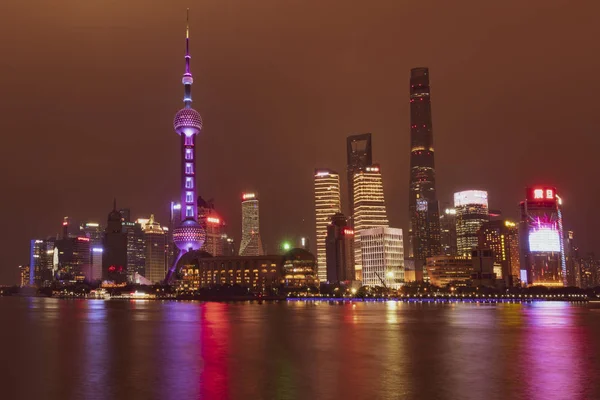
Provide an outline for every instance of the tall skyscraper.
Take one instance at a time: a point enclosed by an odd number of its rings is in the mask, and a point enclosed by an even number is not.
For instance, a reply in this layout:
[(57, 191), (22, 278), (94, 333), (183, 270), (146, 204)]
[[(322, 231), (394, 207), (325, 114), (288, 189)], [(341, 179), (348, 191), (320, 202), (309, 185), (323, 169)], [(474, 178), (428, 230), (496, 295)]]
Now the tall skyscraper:
[(354, 256), (354, 232), (349, 225), (345, 216), (341, 213), (336, 213), (331, 219), (331, 224), (327, 226), (326, 249), (327, 271), (327, 281), (331, 283), (351, 281), (355, 281)]
[(319, 281), (323, 282), (327, 280), (326, 241), (327, 231), (327, 227), (330, 223), (332, 216), (337, 213), (341, 213), (340, 184), (340, 179), (337, 173), (328, 169), (316, 169), (314, 177), (315, 205), (316, 227), (317, 268)]
[(102, 279), (102, 260), (104, 229), (99, 223), (93, 222), (84, 222), (80, 227), (80, 235), (90, 239), (90, 253), (91, 259), (89, 265), (89, 270), (85, 272), (86, 279), (91, 282)]
[(350, 226), (353, 226), (352, 218), (354, 214), (354, 194), (353, 185), (355, 173), (364, 170), (367, 166), (371, 166), (372, 162), (372, 152), (371, 133), (366, 133), (364, 134), (354, 135), (347, 137), (347, 177), (350, 209), (349, 212)]
[(49, 286), (53, 280), (58, 269), (58, 251), (55, 247), (56, 238), (49, 238), (47, 239), (35, 239), (31, 240), (30, 257), (30, 285), (33, 286), (40, 287)]
[(127, 276), (127, 238), (122, 229), (121, 215), (116, 206), (116, 199), (112, 210), (108, 215), (103, 242), (102, 263), (102, 279), (121, 283), (126, 282)]
[(410, 167), (409, 200), (409, 215), (410, 219), (409, 236), (409, 246), (410, 256), (423, 261), (428, 257), (440, 255), (440, 233), (439, 206), (436, 195), (434, 155), (430, 89), (428, 68), (415, 68), (411, 70), (410, 87), (411, 144)]
[(520, 203), (521, 217), (519, 229), (520, 235), (522, 280), (529, 285), (562, 286), (568, 284), (567, 280), (566, 261), (564, 247), (564, 239), (561, 206), (561, 200), (554, 187), (542, 186), (527, 188), (526, 200)]
[(200, 115), (192, 106), (192, 99), (191, 88), (193, 81), (190, 67), (189, 34), (189, 22), (186, 27), (186, 41), (185, 72), (182, 79), (184, 87), (184, 107), (176, 113), (174, 120), (174, 129), (181, 139), (181, 172), (181, 208), (183, 221), (172, 230), (173, 242), (179, 250), (177, 257), (173, 261), (165, 279), (168, 282), (176, 270), (178, 261), (183, 254), (201, 248), (205, 240), (205, 232), (197, 221), (197, 211), (196, 207), (197, 195), (195, 173), (196, 173), (195, 154), (196, 150), (195, 139), (202, 129), (202, 119)]
[(361, 231), (361, 245), (363, 268), (362, 272), (363, 284), (367, 286), (385, 286), (392, 289), (399, 289), (404, 282), (404, 261), (403, 238), (402, 229), (383, 227), (377, 227)]
[(458, 255), (457, 254), (456, 220), (456, 208), (445, 208), (444, 211), (440, 215), (440, 233), (441, 255), (452, 256)]
[(568, 231), (565, 242), (565, 251), (567, 271), (567, 282), (568, 286), (582, 287), (581, 272), (581, 265), (579, 253), (579, 248), (576, 246), (574, 238), (574, 231)]
[(516, 285), (520, 282), (519, 236), (517, 224), (507, 220), (494, 220), (485, 223), (481, 226), (478, 232), (478, 245), (480, 249), (491, 249), (493, 254), (494, 263), (501, 266), (502, 278), (508, 288)]
[(166, 263), (167, 257), (166, 252), (167, 248), (166, 243), (167, 236), (159, 223), (154, 220), (154, 215), (151, 215), (149, 221), (144, 227), (145, 257), (145, 278), (154, 283), (159, 283), (164, 280), (167, 266)]
[(239, 255), (244, 256), (255, 256), (264, 255), (264, 251), (260, 234), (259, 221), (259, 201), (256, 193), (242, 193), (242, 236), (239, 248)]
[(466, 190), (468, 191), (456, 192), (454, 195), (454, 205), (456, 212), (456, 226), (457, 248), (458, 255), (469, 257), (473, 249), (476, 249), (478, 245), (478, 232), (482, 225), (489, 221), (488, 195), (486, 191), (476, 190)]
[(357, 280), (362, 280), (362, 261), (361, 236), (363, 230), (378, 227), (386, 227), (390, 225), (387, 216), (381, 171), (379, 165), (371, 165), (355, 173), (353, 182), (354, 214), (354, 238), (355, 242), (354, 246), (355, 256), (355, 275)]
[(146, 246), (144, 232), (140, 223), (124, 220), (122, 223), (122, 228), (127, 238), (127, 274), (129, 282), (133, 282), (136, 273), (145, 277)]

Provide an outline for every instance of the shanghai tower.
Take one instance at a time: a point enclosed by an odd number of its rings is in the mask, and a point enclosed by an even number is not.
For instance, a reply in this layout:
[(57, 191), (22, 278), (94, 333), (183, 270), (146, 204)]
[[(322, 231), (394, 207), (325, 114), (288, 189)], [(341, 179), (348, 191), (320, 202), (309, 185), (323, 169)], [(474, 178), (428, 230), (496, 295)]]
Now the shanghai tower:
[(439, 255), (440, 251), (440, 230), (439, 207), (436, 195), (431, 103), (428, 68), (415, 68), (411, 70), (410, 85), (411, 149), (410, 162), (409, 207), (410, 224), (409, 233), (409, 246), (410, 256), (417, 260), (424, 260), (428, 257)]

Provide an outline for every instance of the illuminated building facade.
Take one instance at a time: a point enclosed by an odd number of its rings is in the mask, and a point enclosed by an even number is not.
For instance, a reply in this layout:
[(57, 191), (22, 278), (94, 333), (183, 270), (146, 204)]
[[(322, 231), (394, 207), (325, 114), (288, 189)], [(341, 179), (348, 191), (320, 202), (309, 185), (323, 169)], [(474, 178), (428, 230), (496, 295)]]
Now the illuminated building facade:
[(326, 247), (327, 279), (328, 283), (346, 282), (355, 280), (354, 256), (354, 232), (347, 222), (346, 217), (340, 213), (336, 213), (331, 219), (331, 223), (327, 226)]
[(23, 266), (19, 266), (19, 286), (21, 287), (25, 287), (30, 286), (30, 267), (29, 265), (25, 265)]
[(57, 279), (64, 281), (83, 281), (89, 276), (91, 269), (90, 267), (92, 258), (91, 247), (91, 242), (90, 238), (83, 236), (68, 237), (57, 240), (55, 244), (58, 254), (58, 262)]
[[(175, 132), (179, 135), (181, 142), (181, 206), (182, 220), (172, 231), (173, 242), (179, 251), (167, 273), (164, 281), (168, 282), (177, 268), (178, 260), (183, 254), (200, 249), (205, 242), (205, 232), (197, 221), (197, 213), (196, 164), (196, 136), (200, 133), (203, 124), (201, 116), (192, 106), (192, 96), (191, 89), (193, 81), (190, 65), (191, 58), (189, 44), (189, 23), (186, 27), (186, 41), (185, 70), (182, 80), (184, 87), (184, 107), (176, 113), (173, 123)], [(148, 274), (148, 256), (146, 262), (146, 274)], [(146, 278), (153, 280), (149, 276)]]
[(109, 214), (107, 220), (107, 225), (105, 229), (102, 251), (102, 279), (108, 281), (112, 281), (116, 283), (122, 283), (127, 281), (127, 237), (122, 228), (122, 217), (116, 206), (116, 199), (112, 210)]
[(205, 251), (214, 256), (224, 256), (224, 249), (222, 237), (225, 226), (225, 222), (216, 212), (212, 201), (207, 202), (200, 197), (198, 199), (198, 221), (206, 233), (206, 240), (201, 250)]
[(334, 171), (327, 169), (316, 169), (314, 176), (315, 209), (316, 223), (316, 240), (317, 258), (318, 276), (319, 280), (323, 282), (327, 280), (326, 240), (327, 232), (327, 227), (330, 223), (332, 216), (337, 213), (341, 213), (340, 180), (339, 175)]
[(457, 254), (463, 256), (470, 256), (472, 250), (478, 247), (478, 232), (482, 225), (489, 221), (488, 195), (486, 191), (476, 190), (465, 191), (454, 193), (454, 207), (456, 211), (456, 227), (457, 249)]
[(361, 248), (363, 267), (362, 272), (363, 284), (367, 286), (385, 286), (392, 289), (398, 289), (404, 284), (404, 260), (403, 237), (402, 229), (383, 227), (375, 227), (377, 228), (366, 229), (361, 231)]
[(431, 97), (428, 68), (415, 68), (411, 70), (410, 85), (411, 152), (410, 157), (409, 202), (409, 216), (410, 220), (409, 235), (409, 255), (416, 260), (424, 260), (428, 257), (440, 255), (440, 231), (439, 206), (436, 195), (434, 153), (432, 124)]
[(456, 208), (445, 208), (443, 212), (440, 215), (440, 233), (441, 255), (454, 256), (458, 254), (457, 247), (456, 224)]
[(138, 222), (122, 221), (122, 228), (127, 238), (127, 276), (129, 282), (133, 282), (136, 273), (145, 277), (146, 246), (144, 232), (140, 223)]
[(264, 255), (264, 251), (260, 234), (259, 219), (259, 201), (256, 193), (242, 193), (242, 235), (239, 250), (239, 256), (257, 256)]
[(468, 256), (439, 256), (426, 258), (426, 270), (430, 283), (435, 286), (444, 287), (449, 285), (460, 286), (466, 286), (470, 283), (471, 277), (474, 271), (471, 256), (471, 252)]
[(519, 253), (520, 249), (518, 228), (516, 223), (508, 220), (495, 220), (484, 223), (479, 230), (478, 235), (478, 247), (482, 249), (490, 249), (493, 254), (494, 262), (501, 266), (501, 276), (508, 288), (519, 284), (520, 280), (520, 258)]
[(55, 253), (55, 238), (49, 238), (47, 239), (35, 239), (31, 240), (29, 269), (30, 275), (30, 280), (29, 285), (39, 287), (49, 286), (54, 279), (56, 273), (58, 268), (58, 249)]
[(285, 287), (304, 287), (319, 286), (319, 280), (317, 276), (317, 268), (315, 256), (307, 250), (299, 248), (295, 248), (284, 254), (283, 267), (283, 277), (282, 281)]
[(521, 248), (521, 267), (523, 271), (522, 276), (528, 285), (561, 286), (568, 284), (567, 280), (566, 261), (564, 247), (564, 238), (561, 208), (561, 200), (554, 187), (544, 186), (539, 186), (526, 189), (526, 200), (520, 203), (521, 217), (519, 229)]
[(372, 166), (372, 150), (371, 133), (366, 133), (364, 134), (354, 135), (347, 137), (347, 177), (349, 197), (350, 213), (348, 214), (350, 217), (350, 227), (353, 226), (352, 218), (354, 214), (354, 192), (353, 188), (354, 182), (354, 175), (358, 172), (363, 170), (368, 166)]
[(85, 222), (80, 225), (80, 231), (79, 236), (83, 236), (90, 239), (90, 258), (89, 269), (85, 273), (86, 279), (91, 282), (101, 280), (102, 276), (102, 251), (104, 232), (104, 228), (99, 223), (93, 222)]
[(149, 220), (143, 230), (145, 246), (145, 278), (146, 278), (153, 283), (159, 283), (164, 280), (167, 267), (167, 235), (159, 223), (154, 220), (154, 215), (151, 215)]
[(362, 263), (361, 240), (362, 230), (378, 227), (386, 227), (390, 225), (387, 216), (381, 171), (379, 165), (372, 165), (366, 167), (362, 170), (355, 173), (353, 182), (354, 198), (354, 226), (355, 276), (357, 280), (362, 280)]
[(273, 288), (279, 286), (282, 279), (282, 271), (284, 256), (276, 255), (220, 257), (212, 257), (208, 253), (200, 251), (193, 251), (182, 256), (179, 263), (178, 286), (187, 290), (193, 290), (203, 287), (218, 285), (239, 285), (250, 289), (255, 292), (261, 292), (268, 288)]
[(587, 289), (589, 288), (593, 288), (600, 285), (600, 261), (595, 258), (594, 254), (588, 254), (587, 256), (580, 259), (581, 273), (581, 288)]

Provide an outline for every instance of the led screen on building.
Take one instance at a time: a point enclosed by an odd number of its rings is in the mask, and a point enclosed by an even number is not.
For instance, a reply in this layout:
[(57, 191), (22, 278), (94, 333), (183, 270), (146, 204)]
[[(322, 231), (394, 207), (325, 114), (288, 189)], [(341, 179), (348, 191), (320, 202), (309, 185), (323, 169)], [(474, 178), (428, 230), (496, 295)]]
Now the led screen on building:
[(560, 239), (559, 231), (549, 226), (547, 227), (539, 227), (535, 228), (529, 232), (529, 250), (532, 252), (561, 252)]
[(488, 206), (488, 195), (486, 191), (476, 190), (468, 190), (465, 191), (454, 193), (454, 206), (457, 207), (472, 204), (477, 204), (481, 205)]

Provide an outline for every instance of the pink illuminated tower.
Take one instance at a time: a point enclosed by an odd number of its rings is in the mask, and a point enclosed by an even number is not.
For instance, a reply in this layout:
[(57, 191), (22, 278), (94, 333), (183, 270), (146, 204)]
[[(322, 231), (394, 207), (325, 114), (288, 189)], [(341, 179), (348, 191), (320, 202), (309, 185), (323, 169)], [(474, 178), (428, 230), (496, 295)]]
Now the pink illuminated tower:
[(184, 107), (176, 113), (174, 120), (174, 129), (181, 139), (181, 166), (182, 170), (181, 187), (181, 214), (182, 220), (179, 226), (175, 227), (172, 233), (174, 243), (180, 251), (170, 268), (165, 279), (168, 282), (176, 270), (177, 264), (182, 255), (189, 251), (200, 250), (205, 240), (205, 231), (197, 221), (197, 213), (196, 204), (197, 194), (195, 174), (196, 169), (195, 158), (195, 138), (202, 128), (202, 119), (199, 113), (192, 108), (192, 102), (191, 87), (193, 83), (193, 79), (190, 68), (189, 35), (189, 9), (188, 12), (188, 22), (186, 26), (186, 41), (185, 72), (182, 79), (184, 87)]

